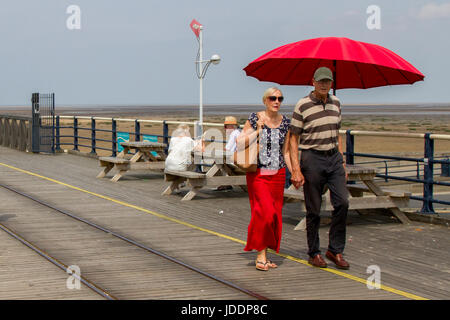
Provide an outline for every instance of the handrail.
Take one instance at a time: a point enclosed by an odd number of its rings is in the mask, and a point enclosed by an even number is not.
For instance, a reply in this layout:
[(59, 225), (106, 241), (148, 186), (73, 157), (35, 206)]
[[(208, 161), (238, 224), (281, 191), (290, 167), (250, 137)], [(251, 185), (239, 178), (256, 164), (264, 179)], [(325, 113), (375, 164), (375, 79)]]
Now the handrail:
[[(383, 159), (385, 175), (378, 173), (377, 177), (387, 180), (391, 179), (422, 183), (424, 188), (422, 200), (424, 204), (421, 212), (434, 213), (432, 203), (438, 203), (450, 205), (450, 202), (436, 199), (433, 195), (433, 185), (450, 186), (449, 182), (437, 181), (433, 178), (436, 174), (432, 166), (441, 165), (441, 176), (449, 177), (450, 163), (448, 155), (440, 156), (435, 156), (434, 145), (434, 140), (450, 140), (450, 135), (444, 134), (418, 133), (365, 131), (359, 130), (339, 130), (339, 134), (346, 136), (346, 146), (345, 155), (348, 164), (355, 164), (355, 157)], [(91, 148), (90, 154), (97, 154), (97, 150), (110, 150), (114, 157), (118, 145), (117, 140), (118, 128), (117, 123), (124, 122), (134, 122), (134, 129), (127, 129), (129, 134), (134, 136), (139, 142), (144, 134), (141, 130), (141, 124), (150, 123), (163, 125), (162, 134), (152, 134), (168, 145), (170, 137), (169, 132), (169, 125), (187, 124), (196, 126), (197, 122), (187, 121), (139, 119), (85, 116), (56, 116), (56, 150), (60, 150), (62, 145), (72, 145), (74, 150), (79, 151), (78, 147)], [(355, 152), (354, 136), (373, 136), (393, 138), (410, 138), (423, 139), (425, 147), (425, 153), (413, 157), (406, 157), (390, 155), (372, 154)], [(17, 128), (12, 128), (13, 123), (5, 120), (10, 119), (30, 121), (30, 117), (10, 115), (0, 115), (0, 144), (12, 146), (17, 144), (13, 131), (17, 132)], [(408, 166), (409, 165), (390, 166), (388, 171), (387, 160), (408, 161), (416, 162), (415, 174), (416, 179), (403, 175), (408, 172), (394, 169)], [(96, 121), (110, 121), (111, 128), (101, 129), (97, 128)], [(95, 137), (97, 132), (104, 132), (113, 134), (111, 140)], [(60, 125), (60, 119), (73, 119), (73, 125)], [(223, 123), (202, 123), (208, 127), (223, 127)], [(90, 125), (80, 127), (78, 120), (90, 120)], [(91, 131), (90, 137), (84, 136), (79, 136), (78, 131)], [(61, 135), (60, 129), (73, 129), (73, 134), (69, 135), (65, 132)], [(97, 141), (111, 143), (110, 147), (104, 145), (100, 146), (95, 145)], [(68, 138), (73, 138), (73, 142), (59, 141), (61, 137)], [(91, 143), (80, 144), (78, 141), (91, 140)], [(224, 141), (214, 140), (223, 143)], [(395, 176), (392, 174), (401, 174)], [(419, 178), (423, 175), (423, 179)]]
[[(415, 138), (425, 138), (426, 133), (415, 133), (395, 132), (391, 131), (387, 132), (368, 131), (354, 130), (350, 130), (350, 135), (357, 136), (355, 135), (362, 136), (369, 136), (392, 137)], [(442, 134), (430, 134), (430, 139), (435, 139), (450, 140), (450, 135)], [(339, 134), (343, 134), (342, 135), (346, 134), (347, 130), (339, 130)]]
[[(178, 121), (174, 120), (169, 121), (165, 120), (155, 120), (139, 119), (117, 118), (96, 117), (82, 116), (59, 116), (61, 120), (62, 119), (80, 119), (89, 120), (93, 119), (94, 120), (106, 120), (113, 121), (111, 120), (126, 122), (136, 122), (136, 121), (140, 123), (153, 123), (164, 124), (162, 123), (171, 124), (182, 124), (195, 125), (196, 123), (197, 122), (187, 121)], [(223, 127), (223, 123), (213, 123), (203, 122), (203, 125), (206, 126), (215, 127), (213, 126), (219, 127)], [(239, 125), (239, 127), (243, 127), (243, 125)]]

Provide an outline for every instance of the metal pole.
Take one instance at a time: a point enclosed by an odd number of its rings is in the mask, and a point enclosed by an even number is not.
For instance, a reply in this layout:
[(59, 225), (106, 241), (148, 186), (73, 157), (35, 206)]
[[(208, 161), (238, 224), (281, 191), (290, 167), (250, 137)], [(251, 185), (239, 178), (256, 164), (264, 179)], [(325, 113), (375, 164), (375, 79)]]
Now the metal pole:
[(354, 137), (351, 133), (351, 130), (347, 130), (346, 133), (346, 163), (352, 165), (354, 164)]
[[(354, 137), (351, 133), (351, 130), (347, 130), (346, 133), (346, 150), (345, 157), (346, 155), (346, 160), (345, 160), (347, 164), (352, 165), (354, 164)], [(348, 181), (348, 184), (355, 184), (355, 181)]]
[(52, 132), (51, 151), (53, 153), (55, 153), (55, 114), (55, 95), (53, 92), (51, 95), (51, 100), (52, 106), (51, 110)]
[(430, 133), (425, 133), (425, 141), (424, 164), (424, 175), (423, 196), (424, 200), (423, 202), (423, 206), (421, 210), (422, 213), (435, 213), (433, 206), (433, 202), (431, 201), (433, 198), (433, 169), (434, 147), (434, 140), (430, 138)]
[(202, 34), (203, 26), (200, 26), (199, 33), (199, 68), (200, 80), (199, 78), (200, 83), (199, 96), (200, 94), (199, 103), (199, 116), (200, 130), (198, 138), (200, 138), (203, 132), (202, 128), (203, 124), (203, 74), (202, 76), (203, 70), (203, 47), (203, 36)]
[(115, 157), (116, 157), (117, 153), (117, 123), (115, 119), (112, 119), (112, 156)]
[(169, 137), (169, 130), (168, 125), (165, 120), (164, 122), (163, 120), (163, 143), (166, 144), (166, 148), (164, 150), (165, 154), (168, 155)]
[(78, 151), (79, 151), (78, 144), (78, 120), (75, 116), (74, 118), (73, 126), (74, 130), (74, 146), (73, 150)]
[(55, 133), (55, 137), (56, 151), (60, 151), (61, 150), (60, 145), (60, 116), (56, 116), (56, 122)]
[(91, 116), (91, 154), (96, 154), (96, 121), (93, 116), (92, 118)]
[[(39, 101), (40, 103), (39, 93), (33, 93), (32, 96), (32, 152), (35, 153), (39, 153), (40, 151), (40, 110)], [(5, 120), (8, 121), (9, 123), (9, 120)]]
[(135, 123), (135, 141), (140, 141), (141, 132), (140, 131), (140, 123), (136, 118)]
[(337, 81), (336, 76), (336, 60), (333, 60), (333, 68), (334, 66), (333, 75), (333, 94), (335, 97), (336, 93), (336, 79)]

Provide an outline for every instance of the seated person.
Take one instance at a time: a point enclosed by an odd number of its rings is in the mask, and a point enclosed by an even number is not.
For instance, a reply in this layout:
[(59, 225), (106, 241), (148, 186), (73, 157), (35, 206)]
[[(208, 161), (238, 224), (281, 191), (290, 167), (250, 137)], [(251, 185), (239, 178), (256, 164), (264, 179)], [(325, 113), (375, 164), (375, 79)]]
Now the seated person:
[(238, 128), (238, 126), (236, 118), (231, 116), (227, 116), (225, 119), (224, 126), (226, 134), (227, 140), (226, 147), (225, 145), (225, 150), (228, 151), (235, 152), (236, 150), (236, 140), (239, 135), (241, 132)]
[(189, 129), (189, 126), (185, 124), (180, 124), (177, 128), (172, 134), (170, 142), (168, 151), (168, 155), (165, 161), (165, 169), (169, 170), (184, 171), (188, 170), (192, 164), (192, 151), (194, 150), (195, 144), (194, 140), (191, 137)]
[[(226, 134), (227, 142), (223, 149), (226, 151), (235, 152), (237, 147), (236, 140), (239, 135), (241, 132), (238, 128), (238, 126), (236, 118), (232, 116), (228, 116), (225, 118), (224, 125), (225, 132)], [(219, 186), (215, 191), (231, 190), (233, 186), (229, 185), (222, 185), (224, 186)]]

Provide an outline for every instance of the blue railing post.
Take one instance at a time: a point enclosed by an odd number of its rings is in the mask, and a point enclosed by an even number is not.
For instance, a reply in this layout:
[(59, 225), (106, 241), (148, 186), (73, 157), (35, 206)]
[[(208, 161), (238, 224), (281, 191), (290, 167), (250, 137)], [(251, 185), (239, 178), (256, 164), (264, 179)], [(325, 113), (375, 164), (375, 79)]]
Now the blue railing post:
[(352, 165), (354, 164), (354, 137), (351, 133), (351, 130), (347, 130), (346, 133), (346, 163)]
[(60, 151), (61, 150), (60, 145), (60, 116), (56, 116), (56, 120), (55, 135), (55, 149), (56, 151)]
[(416, 175), (416, 179), (420, 179), (420, 165), (419, 161), (415, 162), (417, 163), (417, 167), (416, 172), (417, 170)]
[(446, 161), (446, 163), (441, 163), (441, 176), (446, 177), (450, 177), (450, 159), (447, 157), (446, 159), (442, 159)]
[(140, 141), (140, 134), (141, 136), (140, 129), (140, 123), (136, 118), (135, 123), (135, 141)]
[(166, 155), (168, 154), (169, 136), (169, 132), (168, 125), (165, 120), (164, 122), (163, 120), (163, 143), (167, 145), (167, 146), (164, 151)]
[(115, 119), (112, 119), (112, 155), (114, 158), (117, 154), (117, 124)]
[(433, 207), (433, 202), (431, 201), (433, 198), (433, 170), (434, 148), (434, 140), (430, 138), (430, 133), (426, 133), (425, 135), (424, 170), (424, 176), (423, 199), (424, 197), (423, 206), (421, 212), (424, 213), (435, 213)]
[(75, 116), (73, 125), (74, 129), (74, 146), (73, 150), (79, 151), (78, 144), (78, 120)]
[[(354, 164), (354, 137), (355, 136), (351, 135), (351, 130), (347, 130), (346, 133), (346, 153), (345, 151), (346, 159), (346, 163), (352, 165)], [(357, 182), (353, 181), (348, 181), (348, 184), (354, 184)]]
[(96, 154), (96, 121), (92, 116), (91, 119), (91, 154)]

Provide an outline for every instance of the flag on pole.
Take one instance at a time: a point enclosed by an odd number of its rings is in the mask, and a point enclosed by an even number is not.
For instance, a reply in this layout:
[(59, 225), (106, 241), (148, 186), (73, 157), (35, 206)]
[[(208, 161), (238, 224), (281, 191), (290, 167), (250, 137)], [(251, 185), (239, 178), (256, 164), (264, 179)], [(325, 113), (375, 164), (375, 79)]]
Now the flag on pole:
[(200, 29), (201, 25), (202, 26), (199, 22), (194, 19), (193, 19), (190, 24), (190, 26), (192, 30), (195, 34), (197, 38), (199, 37)]

